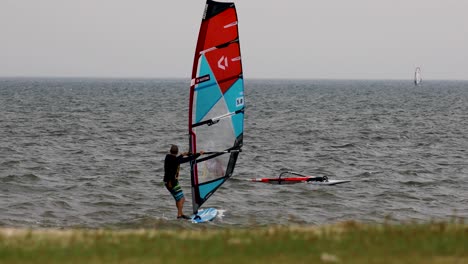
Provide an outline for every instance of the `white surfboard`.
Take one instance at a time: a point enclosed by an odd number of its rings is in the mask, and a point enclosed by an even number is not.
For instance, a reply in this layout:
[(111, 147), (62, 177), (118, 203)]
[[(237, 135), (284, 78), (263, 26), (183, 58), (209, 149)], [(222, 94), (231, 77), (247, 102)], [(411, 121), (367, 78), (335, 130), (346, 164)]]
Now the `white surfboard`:
[(211, 221), (217, 216), (218, 210), (214, 208), (208, 208), (204, 209), (200, 209), (196, 215), (192, 215), (190, 221), (193, 223), (202, 223), (206, 222)]
[(350, 182), (350, 180), (330, 180), (321, 182), (317, 181), (311, 181), (307, 182), (307, 184), (318, 185), (334, 185)]

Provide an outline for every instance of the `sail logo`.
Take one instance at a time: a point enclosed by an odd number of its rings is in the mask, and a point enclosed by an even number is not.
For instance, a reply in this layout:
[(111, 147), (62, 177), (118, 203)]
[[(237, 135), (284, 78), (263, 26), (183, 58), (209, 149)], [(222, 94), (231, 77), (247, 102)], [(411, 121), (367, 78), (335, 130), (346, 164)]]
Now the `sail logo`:
[(191, 85), (199, 84), (203, 82), (209, 81), (210, 80), (210, 76), (211, 75), (208, 74), (195, 78)]
[(244, 104), (244, 97), (240, 97), (236, 98), (236, 107), (243, 106)]
[(229, 66), (228, 63), (228, 58), (224, 56), (222, 56), (218, 61), (218, 68), (222, 69), (223, 70), (227, 70), (225, 69)]

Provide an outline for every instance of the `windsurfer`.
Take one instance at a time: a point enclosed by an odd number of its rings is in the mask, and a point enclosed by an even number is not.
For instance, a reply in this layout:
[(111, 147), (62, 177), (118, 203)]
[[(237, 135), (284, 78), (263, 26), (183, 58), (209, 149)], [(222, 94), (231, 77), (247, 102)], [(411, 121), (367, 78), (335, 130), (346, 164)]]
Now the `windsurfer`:
[(180, 187), (178, 179), (179, 177), (180, 164), (194, 160), (205, 153), (201, 150), (200, 153), (196, 153), (195, 155), (185, 152), (178, 156), (178, 145), (172, 145), (170, 149), (170, 153), (166, 155), (164, 165), (165, 174), (164, 175), (164, 182), (166, 187), (175, 199), (178, 212), (177, 215), (177, 219), (189, 219), (191, 218), (183, 214), (183, 205), (185, 201), (184, 195), (181, 187)]

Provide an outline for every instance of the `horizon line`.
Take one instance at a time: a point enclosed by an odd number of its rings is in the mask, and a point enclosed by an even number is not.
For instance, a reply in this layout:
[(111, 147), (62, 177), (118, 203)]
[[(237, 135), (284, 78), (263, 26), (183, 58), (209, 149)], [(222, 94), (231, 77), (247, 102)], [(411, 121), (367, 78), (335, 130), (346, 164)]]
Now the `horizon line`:
[[(25, 75), (7, 76), (1, 76), (0, 74), (0, 79), (107, 79), (130, 80), (185, 80), (190, 81), (190, 78), (186, 77), (164, 77), (132, 76), (85, 76), (87, 75), (79, 76), (40, 76), (42, 75), (35, 76), (33, 75), (29, 76)], [(251, 78), (244, 78), (244, 80), (322, 80), (345, 81), (412, 81), (415, 79), (409, 78), (345, 78), (330, 78), (318, 77), (314, 78), (302, 77), (253, 77)], [(429, 81), (468, 81), (468, 79), (433, 79), (425, 78), (422, 82)]]

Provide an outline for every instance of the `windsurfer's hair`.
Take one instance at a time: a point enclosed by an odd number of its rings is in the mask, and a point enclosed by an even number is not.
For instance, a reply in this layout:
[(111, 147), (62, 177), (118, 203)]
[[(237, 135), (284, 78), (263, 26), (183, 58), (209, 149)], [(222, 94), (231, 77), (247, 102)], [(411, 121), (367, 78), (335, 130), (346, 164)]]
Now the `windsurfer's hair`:
[(176, 145), (171, 145), (170, 152), (170, 153), (175, 155), (178, 154), (178, 146)]

